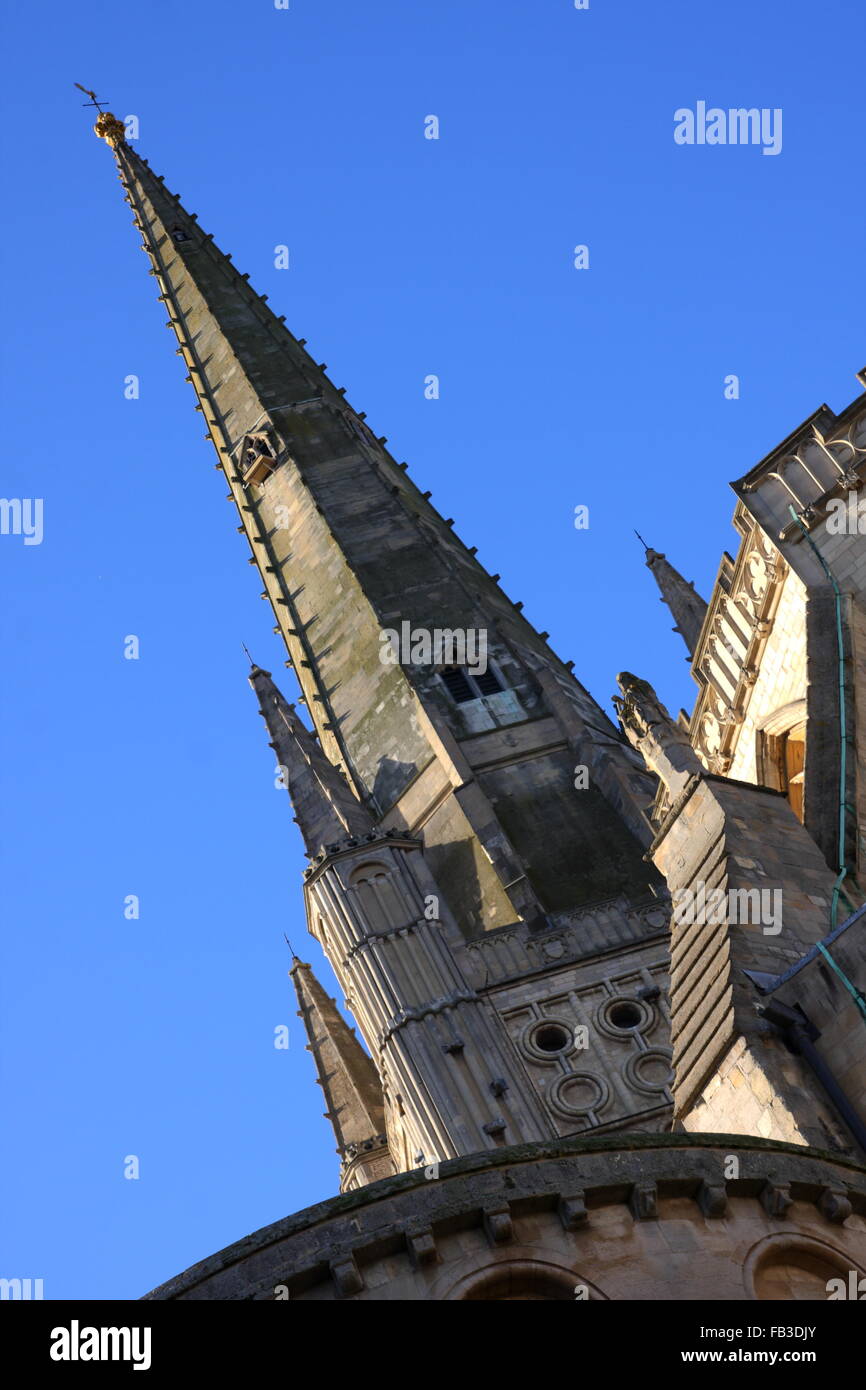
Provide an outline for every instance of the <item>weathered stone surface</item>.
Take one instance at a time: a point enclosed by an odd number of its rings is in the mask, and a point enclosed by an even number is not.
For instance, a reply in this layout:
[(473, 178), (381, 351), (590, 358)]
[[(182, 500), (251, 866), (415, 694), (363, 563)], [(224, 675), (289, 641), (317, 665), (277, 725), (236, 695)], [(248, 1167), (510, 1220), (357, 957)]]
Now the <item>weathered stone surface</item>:
[[(734, 1135), (632, 1135), (539, 1143), (445, 1162), (432, 1182), (420, 1172), (399, 1175), (300, 1212), (258, 1232), (206, 1260), (147, 1295), (147, 1299), (271, 1299), (278, 1284), (288, 1286), (291, 1299), (454, 1299), (486, 1297), (573, 1297), (572, 1286), (586, 1281), (595, 1297), (614, 1299), (747, 1299), (755, 1296), (754, 1282), (771, 1256), (777, 1271), (801, 1249), (817, 1248), (834, 1269), (866, 1269), (866, 1169), (827, 1153)], [(660, 1261), (650, 1257), (656, 1232), (667, 1255)], [(828, 1214), (827, 1190), (839, 1195)], [(501, 1292), (506, 1274), (512, 1280), (510, 1295)], [(851, 1203), (840, 1224), (841, 1202)], [(638, 1219), (630, 1209), (638, 1192)]]
[[(673, 721), (647, 684), (628, 677), (620, 719), (642, 758), (466, 547), (318, 365), (127, 143), (119, 121), (101, 118), (212, 442), (316, 732), (309, 731), (258, 667), (252, 678), (312, 862), (304, 878), (309, 924), (333, 965), (370, 1057), (311, 979), (297, 983), (342, 1161), (344, 1195), (259, 1232), (164, 1285), (149, 1298), (268, 1299), (283, 1285), (294, 1299), (572, 1299), (575, 1285), (593, 1299), (820, 1297), (823, 1278), (861, 1265), (865, 1235), (863, 1170), (848, 1162), (866, 1120), (866, 1034), (854, 997), (866, 970), (865, 932), (853, 930), (771, 995), (762, 1015), (746, 970), (780, 978), (827, 932), (841, 866), (853, 898), (866, 861), (866, 555), (857, 525), (848, 535), (830, 526), (831, 503), (866, 483), (866, 405), (862, 397), (838, 417), (824, 407), (736, 485), (739, 554), (724, 557), (708, 606), (656, 551), (648, 559), (688, 645), (700, 690), (692, 718)], [(409, 655), (383, 662), (383, 634), (404, 630), (484, 633), (488, 671)], [(717, 919), (672, 922), (667, 889), (717, 888), (738, 905)], [(784, 895), (779, 932), (739, 914), (753, 892)], [(838, 1111), (806, 1063), (805, 1038), (847, 1096)]]

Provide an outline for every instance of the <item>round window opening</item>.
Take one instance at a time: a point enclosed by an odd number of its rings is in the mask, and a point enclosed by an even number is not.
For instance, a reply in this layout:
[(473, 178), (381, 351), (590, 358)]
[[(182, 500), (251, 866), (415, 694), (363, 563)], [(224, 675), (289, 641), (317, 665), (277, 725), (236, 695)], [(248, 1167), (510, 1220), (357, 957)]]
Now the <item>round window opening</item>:
[(608, 1018), (615, 1028), (630, 1029), (639, 1026), (643, 1020), (642, 1012), (637, 1005), (627, 1002), (623, 1002), (612, 1005), (608, 1012)]
[(536, 1031), (533, 1041), (540, 1050), (547, 1053), (554, 1053), (562, 1051), (569, 1045), (571, 1039), (567, 1030), (559, 1024), (544, 1024)]

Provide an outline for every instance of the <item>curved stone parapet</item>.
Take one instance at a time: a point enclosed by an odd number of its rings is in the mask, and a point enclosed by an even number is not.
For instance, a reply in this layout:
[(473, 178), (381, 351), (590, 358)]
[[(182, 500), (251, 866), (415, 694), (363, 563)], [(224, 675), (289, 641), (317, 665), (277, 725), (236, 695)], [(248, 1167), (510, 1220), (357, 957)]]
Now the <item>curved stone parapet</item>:
[(823, 1300), (866, 1295), (866, 1169), (825, 1151), (736, 1135), (680, 1134), (620, 1134), (592, 1139), (581, 1136), (469, 1156), (392, 1177), (316, 1205), (268, 1226), (196, 1265), (145, 1296), (147, 1300), (654, 1300)]

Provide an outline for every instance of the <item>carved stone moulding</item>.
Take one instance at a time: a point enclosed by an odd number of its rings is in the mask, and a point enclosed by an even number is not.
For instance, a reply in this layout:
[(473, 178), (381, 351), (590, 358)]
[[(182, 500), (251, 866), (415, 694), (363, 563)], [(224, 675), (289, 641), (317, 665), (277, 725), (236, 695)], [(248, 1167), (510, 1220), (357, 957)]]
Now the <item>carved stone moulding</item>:
[[(787, 1272), (807, 1267), (798, 1251), (821, 1256), (820, 1280), (812, 1297), (826, 1299), (826, 1278), (850, 1270), (863, 1277), (866, 1227), (866, 1171), (858, 1164), (806, 1147), (735, 1135), (622, 1133), (597, 1136), (585, 1134), (492, 1150), (389, 1177), (288, 1217), (215, 1254), (147, 1295), (145, 1301), (188, 1300), (248, 1301), (311, 1300), (575, 1299), (574, 1285), (587, 1284), (599, 1298), (687, 1300), (699, 1295), (720, 1300), (776, 1299)], [(643, 1224), (658, 1223), (659, 1238), (688, 1235), (688, 1279), (674, 1260), (655, 1265), (648, 1259)], [(727, 1177), (733, 1155), (739, 1177)]]

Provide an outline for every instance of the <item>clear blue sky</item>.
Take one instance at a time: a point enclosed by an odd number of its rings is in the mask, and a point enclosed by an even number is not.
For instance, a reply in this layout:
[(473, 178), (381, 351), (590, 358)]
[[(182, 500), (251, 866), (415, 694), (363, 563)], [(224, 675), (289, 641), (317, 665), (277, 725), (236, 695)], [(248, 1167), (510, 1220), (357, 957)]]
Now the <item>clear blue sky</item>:
[[(310, 347), (479, 554), (605, 706), (624, 666), (653, 681), (674, 711), (694, 698), (683, 650), (656, 595), (632, 526), (708, 592), (724, 548), (734, 549), (728, 486), (824, 401), (839, 410), (859, 391), (853, 374), (863, 366), (863, 30), (862, 0), (595, 1), (582, 13), (568, 0), (365, 0), (293, 0), (287, 12), (264, 0), (137, 4), (54, 4), (7, 9), (2, 134), (5, 164), (4, 496), (44, 498), (43, 544), (2, 535), (4, 674), (2, 747), (5, 932), (2, 1013), (4, 1205), (0, 1275), (44, 1278), (46, 1297), (133, 1297), (250, 1231), (335, 1192), (338, 1162), (289, 988), (283, 931), (302, 943), (301, 848), (246, 681), (241, 640), (277, 674), (283, 659), (188, 386), (105, 146), (93, 138), (76, 79), (140, 119), (139, 149)], [(697, 104), (783, 108), (783, 150), (675, 145), (673, 112)], [(273, 1029), (291, 1024), (289, 1053), (274, 1051)], [(274, 269), (273, 247), (290, 245), (291, 270)], [(140, 661), (123, 660), (125, 635), (140, 637)], [(572, 268), (577, 243), (589, 244), (590, 270)], [(441, 376), (441, 399), (424, 400), (427, 374)], [(740, 376), (741, 399), (724, 400), (726, 374)], [(140, 376), (140, 400), (124, 400), (124, 377)], [(590, 505), (590, 530), (573, 529), (578, 503)], [(422, 138), (428, 114), (441, 119), (439, 142)], [(140, 1156), (140, 1180), (123, 1179), (127, 1154)], [(141, 919), (125, 921), (123, 901), (139, 894)], [(312, 942), (303, 952), (336, 985)]]

